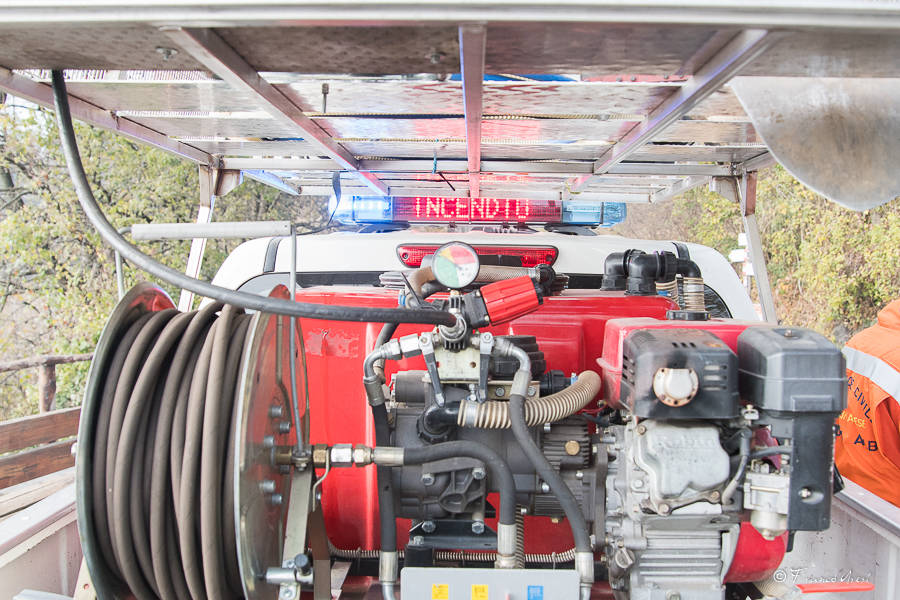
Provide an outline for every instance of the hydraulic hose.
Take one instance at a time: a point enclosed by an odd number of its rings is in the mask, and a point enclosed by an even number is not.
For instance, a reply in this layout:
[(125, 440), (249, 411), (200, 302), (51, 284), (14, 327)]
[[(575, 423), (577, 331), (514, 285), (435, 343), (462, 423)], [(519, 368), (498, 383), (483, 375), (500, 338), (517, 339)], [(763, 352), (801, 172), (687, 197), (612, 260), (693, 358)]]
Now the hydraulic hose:
[(386, 309), (334, 306), (275, 299), (229, 289), (214, 285), (186, 275), (159, 262), (145, 254), (127, 241), (108, 221), (93, 194), (85, 173), (78, 149), (71, 117), (63, 72), (55, 69), (52, 73), (53, 91), (62, 148), (79, 202), (89, 221), (104, 241), (114, 248), (125, 259), (137, 267), (166, 282), (197, 294), (225, 303), (248, 309), (292, 317), (343, 321), (415, 323), (452, 326), (456, 321), (455, 317), (447, 312), (422, 309)]
[(588, 598), (594, 579), (593, 549), (586, 520), (572, 492), (535, 443), (531, 436), (525, 420), (525, 393), (531, 377), (531, 367), (528, 352), (508, 342), (495, 344), (495, 353), (517, 359), (519, 368), (514, 377), (509, 400), (509, 416), (513, 434), (522, 450), (540, 478), (548, 484), (552, 492), (556, 497), (570, 525), (576, 550), (575, 567), (579, 574), (581, 585), (581, 598)]
[[(583, 371), (572, 385), (554, 394), (525, 402), (525, 424), (530, 427), (558, 421), (578, 412), (584, 408), (597, 396), (601, 388), (601, 378), (593, 371)], [(489, 429), (503, 429), (511, 427), (510, 412), (510, 403), (492, 400), (480, 403), (463, 399), (460, 405), (457, 422), (459, 426)]]
[(512, 394), (509, 401), (512, 431), (523, 452), (534, 467), (539, 477), (549, 485), (570, 523), (577, 552), (591, 552), (592, 548), (585, 519), (580, 507), (571, 491), (534, 442), (525, 423), (524, 416), (525, 398), (518, 394)]
[(513, 434), (528, 459), (541, 479), (546, 482), (557, 499), (570, 525), (576, 550), (575, 566), (581, 578), (582, 597), (589, 593), (589, 586), (593, 584), (593, 551), (586, 520), (572, 492), (532, 439), (525, 421), (525, 399), (521, 394), (513, 393), (509, 400), (509, 410)]
[(499, 517), (499, 524), (515, 526), (516, 522), (516, 512), (515, 499), (516, 489), (511, 470), (499, 454), (484, 444), (472, 441), (449, 441), (421, 447), (404, 449), (403, 459), (404, 465), (416, 465), (455, 457), (464, 456), (476, 459), (484, 463), (490, 472), (492, 480), (498, 488), (500, 498)]

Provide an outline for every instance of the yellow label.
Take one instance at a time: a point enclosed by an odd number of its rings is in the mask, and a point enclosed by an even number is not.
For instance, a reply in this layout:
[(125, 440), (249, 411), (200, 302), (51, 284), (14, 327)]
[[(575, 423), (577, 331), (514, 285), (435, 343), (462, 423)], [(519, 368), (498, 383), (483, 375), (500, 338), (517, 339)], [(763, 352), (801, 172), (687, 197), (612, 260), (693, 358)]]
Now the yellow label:
[(431, 600), (449, 600), (449, 584), (432, 584), (431, 593)]
[(488, 589), (488, 585), (482, 584), (472, 585), (471, 596), (471, 600), (489, 600)]

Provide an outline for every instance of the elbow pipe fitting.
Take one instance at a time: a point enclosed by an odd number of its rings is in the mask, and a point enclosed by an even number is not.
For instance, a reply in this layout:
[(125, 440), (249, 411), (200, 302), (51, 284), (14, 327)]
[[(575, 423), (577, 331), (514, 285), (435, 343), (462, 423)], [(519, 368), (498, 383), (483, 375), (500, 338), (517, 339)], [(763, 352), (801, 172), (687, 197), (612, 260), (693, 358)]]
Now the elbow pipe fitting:
[(674, 254), (669, 252), (653, 253), (634, 252), (626, 259), (626, 295), (653, 295), (657, 294), (656, 285), (657, 281), (665, 282), (674, 279), (677, 272), (677, 259)]
[(702, 275), (699, 266), (692, 260), (679, 258), (677, 261), (677, 273), (685, 277), (691, 277), (700, 278)]

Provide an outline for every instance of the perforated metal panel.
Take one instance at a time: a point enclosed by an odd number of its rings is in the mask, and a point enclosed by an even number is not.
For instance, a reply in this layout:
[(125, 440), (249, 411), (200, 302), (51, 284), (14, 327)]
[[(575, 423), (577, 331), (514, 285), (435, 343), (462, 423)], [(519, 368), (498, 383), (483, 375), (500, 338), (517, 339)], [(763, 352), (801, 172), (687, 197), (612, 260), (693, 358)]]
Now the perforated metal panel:
[[(724, 172), (739, 172), (745, 162), (767, 151), (728, 84), (695, 102), (692, 96), (705, 76), (731, 66), (732, 42), (766, 24), (773, 30), (763, 52), (728, 73), (756, 76), (900, 77), (900, 6), (876, 1), (854, 11), (805, 4), (789, 13), (794, 30), (774, 31), (779, 19), (749, 5), (740, 11), (671, 10), (665, 20), (658, 5), (644, 11), (565, 5), (555, 12), (536, 6), (504, 11), (485, 5), (484, 72), (476, 52), (467, 63), (481, 85), (480, 139), (471, 138), (479, 112), (465, 111), (459, 26), (473, 22), (455, 18), (467, 8), (449, 3), (412, 7), (404, 13), (392, 5), (338, 6), (325, 2), (312, 5), (247, 6), (144, 8), (87, 1), (28, 12), (24, 7), (0, 6), (0, 88), (49, 105), (48, 72), (14, 74), (6, 69), (96, 69), (70, 75), (69, 93), (87, 102), (75, 115), (173, 150), (159, 135), (182, 141), (209, 154), (191, 159), (215, 164), (219, 157), (242, 159), (242, 168), (270, 169), (291, 183), (317, 189), (330, 187), (331, 168), (346, 170), (345, 189), (373, 192), (352, 175), (353, 168), (376, 169), (388, 186), (429, 193), (467, 193), (470, 171), (480, 161), (502, 161), (502, 174), (481, 166), (481, 192), (498, 190), (545, 197), (573, 192), (623, 194), (636, 199), (670, 187), (701, 168), (720, 166)], [(228, 72), (213, 73), (218, 55), (195, 58), (159, 26), (209, 27), (237, 56), (236, 70), (251, 84), (226, 83)], [(255, 79), (257, 74), (275, 86), (276, 107), (282, 94), (296, 107), (289, 120), (272, 118), (271, 88)], [(637, 145), (631, 138), (671, 109), (679, 116)], [(582, 176), (624, 152), (623, 170), (636, 174)], [(320, 127), (337, 145), (309, 143)], [(285, 169), (281, 157), (296, 158), (298, 167)], [(377, 19), (379, 6), (392, 18)], [(372, 8), (365, 18), (350, 15)]]

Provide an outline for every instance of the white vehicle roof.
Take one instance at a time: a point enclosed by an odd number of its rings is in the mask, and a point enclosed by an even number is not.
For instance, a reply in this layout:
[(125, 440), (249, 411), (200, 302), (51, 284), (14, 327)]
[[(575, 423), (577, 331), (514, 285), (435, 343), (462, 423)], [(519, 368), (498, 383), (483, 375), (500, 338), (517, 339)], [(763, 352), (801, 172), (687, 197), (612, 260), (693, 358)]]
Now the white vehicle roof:
[[(297, 240), (297, 272), (304, 273), (380, 272), (406, 270), (397, 253), (398, 246), (408, 244), (443, 244), (456, 239), (472, 245), (555, 246), (559, 253), (553, 268), (560, 274), (603, 274), (604, 261), (608, 254), (634, 248), (646, 251), (676, 251), (675, 242), (631, 239), (612, 235), (582, 236), (540, 231), (531, 233), (431, 232), (409, 229), (384, 233), (360, 233), (340, 232), (323, 235), (300, 236)], [(243, 243), (227, 257), (213, 280), (214, 284), (236, 289), (249, 280), (265, 273), (288, 273), (290, 269), (290, 239), (261, 238)], [(700, 268), (706, 284), (720, 296), (736, 319), (759, 320), (758, 316), (746, 291), (734, 270), (725, 257), (709, 247), (685, 243), (690, 255)]]

